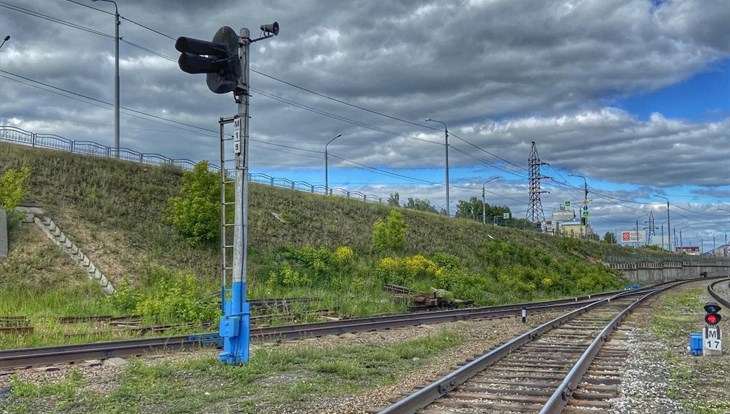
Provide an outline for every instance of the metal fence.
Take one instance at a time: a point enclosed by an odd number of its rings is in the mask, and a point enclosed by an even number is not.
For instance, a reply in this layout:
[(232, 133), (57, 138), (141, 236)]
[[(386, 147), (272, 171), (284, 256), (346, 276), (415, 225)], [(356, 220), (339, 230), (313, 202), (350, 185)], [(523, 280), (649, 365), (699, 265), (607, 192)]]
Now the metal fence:
[[(76, 154), (106, 158), (115, 158), (115, 148), (90, 141), (76, 141), (52, 134), (37, 134), (12, 126), (0, 126), (0, 141), (38, 148), (57, 150)], [(131, 149), (119, 147), (119, 159), (143, 164), (160, 166), (165, 165), (174, 166), (186, 170), (192, 170), (196, 164), (194, 160), (170, 158), (156, 153), (143, 153)], [(293, 181), (286, 178), (275, 177), (262, 173), (250, 173), (249, 181), (261, 184), (316, 194), (327, 194), (325, 186), (312, 184), (305, 181)], [(329, 188), (329, 195), (355, 199), (367, 202), (383, 203), (383, 198), (379, 196), (340, 188)], [(221, 168), (214, 164), (209, 164), (209, 168), (216, 173)]]

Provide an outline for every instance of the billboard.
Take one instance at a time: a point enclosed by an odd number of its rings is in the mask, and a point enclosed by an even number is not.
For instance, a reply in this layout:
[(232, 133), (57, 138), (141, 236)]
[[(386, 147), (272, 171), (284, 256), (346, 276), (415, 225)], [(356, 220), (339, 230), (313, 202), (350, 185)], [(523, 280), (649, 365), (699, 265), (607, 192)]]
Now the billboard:
[(575, 217), (575, 212), (571, 210), (553, 210), (552, 215), (552, 220), (555, 222), (560, 222), (571, 221), (576, 218)]
[[(620, 237), (619, 242), (628, 244), (631, 243), (645, 243), (645, 236), (643, 231), (638, 232), (637, 234), (636, 230), (628, 230), (620, 232)], [(638, 240), (636, 239), (638, 235)]]

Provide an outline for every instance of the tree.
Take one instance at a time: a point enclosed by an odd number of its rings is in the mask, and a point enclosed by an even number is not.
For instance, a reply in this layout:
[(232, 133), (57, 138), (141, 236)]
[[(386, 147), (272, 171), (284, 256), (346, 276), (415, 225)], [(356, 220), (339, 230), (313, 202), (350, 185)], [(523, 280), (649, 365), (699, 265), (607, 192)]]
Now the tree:
[(398, 192), (394, 193), (391, 193), (388, 199), (387, 203), (389, 206), (400, 207), (399, 194)]
[(416, 198), (410, 198), (409, 196), (407, 203), (402, 207), (406, 208), (421, 211), (430, 212), (438, 214), (440, 212), (427, 200), (423, 200)]
[(208, 161), (202, 161), (195, 165), (194, 170), (184, 172), (182, 177), (183, 185), (179, 196), (169, 199), (169, 207), (166, 213), (166, 220), (174, 225), (182, 235), (184, 235), (191, 244), (207, 243), (218, 239), (220, 230), (220, 186), (218, 174), (208, 171)]
[(374, 223), (373, 230), (373, 243), (376, 250), (380, 252), (387, 251), (398, 251), (402, 250), (405, 243), (406, 229), (406, 225), (400, 212), (392, 209), (386, 221), (379, 219)]
[(616, 244), (617, 242), (616, 236), (615, 233), (611, 232), (606, 232), (603, 238), (603, 242), (609, 244)]
[(477, 199), (477, 197), (472, 197), (467, 201), (463, 200), (459, 200), (458, 205), (457, 203), (456, 217), (473, 219), (481, 221), (484, 207), (482, 200)]

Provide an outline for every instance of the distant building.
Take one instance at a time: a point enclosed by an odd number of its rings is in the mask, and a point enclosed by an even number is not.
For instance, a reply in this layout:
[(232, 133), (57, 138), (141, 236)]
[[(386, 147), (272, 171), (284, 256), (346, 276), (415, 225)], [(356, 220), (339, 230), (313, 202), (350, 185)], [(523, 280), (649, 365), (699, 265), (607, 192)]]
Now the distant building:
[(718, 247), (717, 248), (712, 250), (712, 254), (713, 253), (715, 257), (726, 257), (724, 258), (730, 257), (730, 244), (726, 244)]
[(592, 234), (592, 230), (590, 225), (583, 225), (579, 222), (565, 222), (556, 224), (556, 235), (579, 238)]
[(566, 201), (557, 209), (553, 209), (552, 214), (552, 220), (545, 222), (544, 230), (558, 236), (562, 236), (580, 238), (587, 238), (593, 235), (592, 229), (588, 220), (587, 206), (581, 207), (585, 210), (585, 216), (583, 217), (585, 224), (581, 223), (582, 219), (578, 216), (581, 210), (577, 211), (571, 207), (571, 201)]

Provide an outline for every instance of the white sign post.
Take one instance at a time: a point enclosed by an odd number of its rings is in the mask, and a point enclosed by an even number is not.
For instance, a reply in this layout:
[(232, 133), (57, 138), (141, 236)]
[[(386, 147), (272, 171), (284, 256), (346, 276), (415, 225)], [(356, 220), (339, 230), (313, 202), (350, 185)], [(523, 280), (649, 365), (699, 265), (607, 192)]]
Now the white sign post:
[(703, 333), (703, 356), (717, 356), (722, 355), (721, 332), (719, 327), (713, 327), (705, 326)]

